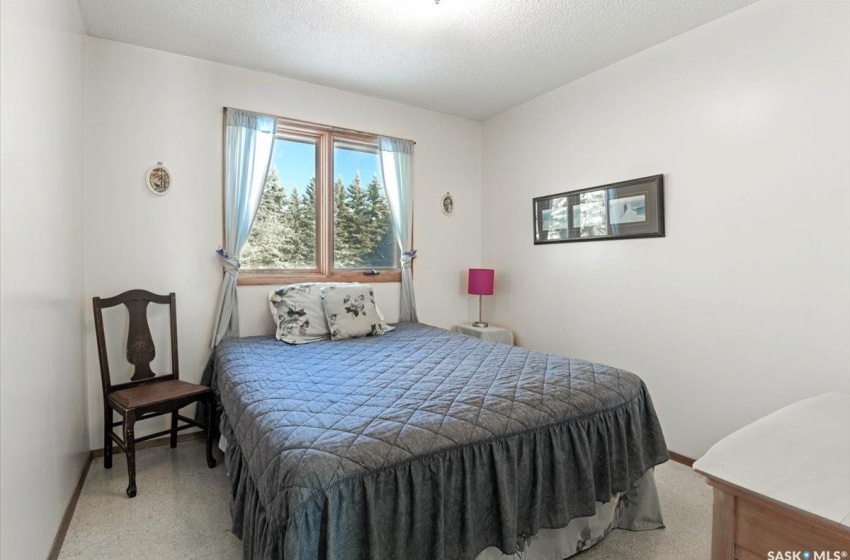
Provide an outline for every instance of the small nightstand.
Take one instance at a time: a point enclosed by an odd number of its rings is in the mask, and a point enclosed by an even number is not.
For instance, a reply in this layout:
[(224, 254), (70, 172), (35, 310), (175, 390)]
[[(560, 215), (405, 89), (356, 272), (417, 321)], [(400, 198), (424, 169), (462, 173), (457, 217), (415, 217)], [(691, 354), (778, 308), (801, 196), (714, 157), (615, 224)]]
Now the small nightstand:
[(490, 325), (490, 326), (481, 328), (472, 326), (472, 323), (463, 323), (465, 324), (456, 325), (451, 328), (451, 331), (476, 337), (484, 340), (502, 343), (512, 345), (514, 344), (514, 338), (513, 333), (509, 329)]

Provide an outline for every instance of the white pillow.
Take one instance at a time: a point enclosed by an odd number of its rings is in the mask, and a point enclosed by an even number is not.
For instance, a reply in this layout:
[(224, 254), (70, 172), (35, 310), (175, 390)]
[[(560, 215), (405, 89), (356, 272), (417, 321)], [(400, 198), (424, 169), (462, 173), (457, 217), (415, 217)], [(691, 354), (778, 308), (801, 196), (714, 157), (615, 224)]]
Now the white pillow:
[(326, 284), (312, 283), (299, 283), (280, 287), (269, 292), (270, 309), (276, 325), (276, 338), (290, 344), (301, 344), (323, 340), (330, 338), (330, 334), (321, 298), (320, 289)]
[[(331, 335), (327, 320), (321, 293), (323, 288), (334, 287), (363, 286), (372, 289), (367, 285), (356, 283), (298, 283), (280, 287), (268, 293), (271, 313), (276, 326), (276, 338), (290, 344), (301, 344), (330, 339)], [(385, 324), (383, 316), (376, 304), (375, 309), (382, 325), (388, 330), (393, 330)]]
[(320, 290), (331, 338), (337, 340), (367, 336), (377, 336), (393, 330), (384, 322), (381, 314), (376, 305), (372, 286), (360, 284), (337, 285), (324, 285)]

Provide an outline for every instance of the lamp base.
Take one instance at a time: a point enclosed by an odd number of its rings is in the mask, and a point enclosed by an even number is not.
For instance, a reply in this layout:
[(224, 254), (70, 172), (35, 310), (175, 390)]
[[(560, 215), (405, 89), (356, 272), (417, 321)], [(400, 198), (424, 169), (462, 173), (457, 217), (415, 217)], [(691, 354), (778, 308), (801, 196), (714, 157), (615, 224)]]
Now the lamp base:
[(479, 322), (474, 322), (473, 321), (472, 326), (476, 328), (486, 328), (490, 326), (487, 322), (483, 322), (477, 321)]

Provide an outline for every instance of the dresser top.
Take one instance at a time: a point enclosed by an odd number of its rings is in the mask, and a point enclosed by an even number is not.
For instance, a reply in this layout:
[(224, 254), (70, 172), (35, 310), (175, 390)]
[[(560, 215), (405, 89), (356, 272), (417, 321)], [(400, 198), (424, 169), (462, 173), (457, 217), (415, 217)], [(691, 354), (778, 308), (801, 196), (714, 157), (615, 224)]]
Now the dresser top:
[(850, 394), (828, 393), (800, 401), (774, 412), (731, 434), (716, 444), (694, 464), (694, 469), (709, 477), (734, 485), (838, 523), (850, 526)]

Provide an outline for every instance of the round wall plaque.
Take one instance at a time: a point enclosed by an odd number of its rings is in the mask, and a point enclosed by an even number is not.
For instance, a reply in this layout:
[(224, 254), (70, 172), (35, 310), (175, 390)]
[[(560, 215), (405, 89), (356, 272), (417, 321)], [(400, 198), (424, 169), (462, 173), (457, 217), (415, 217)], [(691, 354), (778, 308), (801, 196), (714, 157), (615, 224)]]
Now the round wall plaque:
[(441, 198), (441, 206), (443, 213), (447, 216), (452, 216), (454, 209), (454, 203), (453, 196), (448, 192)]
[(162, 162), (157, 162), (157, 164), (148, 169), (146, 173), (146, 183), (151, 192), (157, 195), (165, 195), (170, 189), (172, 185), (172, 175), (169, 169), (162, 164)]

